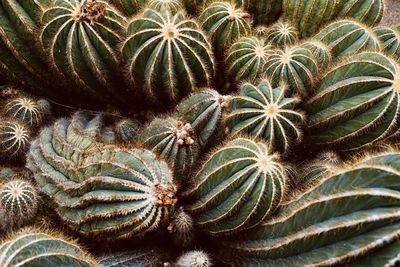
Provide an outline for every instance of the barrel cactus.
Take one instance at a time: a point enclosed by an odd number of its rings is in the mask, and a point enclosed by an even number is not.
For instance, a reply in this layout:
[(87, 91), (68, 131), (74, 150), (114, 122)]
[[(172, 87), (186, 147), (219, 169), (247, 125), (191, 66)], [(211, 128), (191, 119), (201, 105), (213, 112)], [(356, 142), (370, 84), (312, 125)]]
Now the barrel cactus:
[(24, 124), (14, 120), (0, 119), (0, 156), (3, 158), (7, 158), (11, 157), (13, 158), (17, 158), (24, 154), (27, 150), (29, 146), (29, 143), (31, 139), (31, 132), (28, 127)]
[(213, 56), (210, 45), (205, 35), (200, 28), (196, 21), (187, 19), (181, 12), (173, 16), (168, 12), (161, 13), (150, 9), (146, 9), (130, 23), (128, 29), (128, 39), (123, 43), (122, 52), (123, 57), (128, 65), (128, 74), (129, 78), (142, 93), (146, 97), (155, 102), (166, 104), (166, 100), (171, 101), (177, 101), (189, 93), (197, 87), (207, 86), (210, 84), (214, 74), (214, 67)]
[(267, 29), (267, 31), (265, 35), (267, 41), (277, 47), (282, 48), (296, 44), (298, 40), (298, 33), (297, 29), (288, 22), (277, 22)]
[(286, 151), (292, 142), (298, 140), (302, 136), (299, 128), (299, 124), (303, 119), (303, 114), (295, 109), (296, 104), (300, 100), (295, 98), (285, 98), (285, 88), (281, 87), (273, 88), (268, 80), (263, 79), (257, 86), (250, 83), (244, 84), (241, 89), (239, 95), (233, 97), (230, 103), (231, 112), (227, 117), (227, 125), (231, 132), (229, 133), (233, 136), (246, 134), (252, 136), (261, 138), (269, 142), (272, 148), (277, 150)]
[(303, 105), (308, 115), (308, 135), (305, 139), (308, 143), (321, 148), (329, 147), (336, 150), (352, 150), (367, 146), (389, 137), (397, 132), (400, 127), (398, 117), (400, 106), (399, 98), (400, 78), (400, 67), (395, 61), (378, 52), (364, 52), (351, 57), (347, 60), (331, 68), (328, 72), (324, 74), (314, 96)]
[[(390, 244), (397, 242), (400, 236), (399, 225), (399, 213), (400, 197), (399, 188), (400, 178), (398, 174), (400, 158), (399, 152), (390, 150), (385, 152), (366, 156), (357, 162), (350, 165), (346, 170), (327, 176), (284, 205), (272, 220), (266, 221), (253, 229), (245, 232), (235, 240), (227, 241), (226, 245), (242, 258), (238, 260), (238, 266), (333, 266), (344, 264), (351, 266), (357, 266), (358, 260), (367, 255), (375, 256), (374, 251), (390, 248)], [(367, 263), (368, 266), (384, 266)]]
[(0, 245), (0, 266), (4, 267), (27, 266), (52, 266), (67, 267), (71, 266), (82, 267), (90, 267), (97, 266), (95, 260), (82, 248), (74, 241), (62, 236), (61, 234), (52, 232), (50, 233), (39, 229), (31, 228), (25, 228), (4, 240)]
[(286, 191), (286, 168), (280, 163), (279, 154), (272, 153), (268, 144), (244, 138), (239, 138), (230, 141), (212, 152), (193, 179), (188, 189), (182, 195), (188, 198), (191, 204), (186, 207), (186, 211), (192, 215), (196, 226), (212, 235), (227, 235), (236, 233), (244, 229), (253, 227), (272, 214), (280, 204)]
[(161, 266), (165, 263), (168, 258), (166, 254), (158, 249), (143, 249), (135, 251), (129, 251), (112, 254), (101, 257), (98, 263), (97, 267), (126, 267), (130, 266), (134, 267), (145, 266), (152, 267)]
[(270, 79), (272, 83), (272, 86), (276, 87), (283, 83), (288, 84), (288, 94), (294, 93), (304, 97), (311, 93), (314, 84), (314, 80), (318, 73), (318, 68), (317, 61), (309, 50), (300, 46), (293, 46), (291, 47), (287, 47), (282, 50), (280, 49), (275, 50), (270, 57), (265, 66), (265, 73)]
[(57, 205), (56, 209), (61, 218), (65, 222), (73, 229), (85, 236), (113, 239), (124, 238), (132, 236), (141, 236), (156, 229), (166, 221), (176, 202), (175, 191), (171, 170), (165, 162), (157, 160), (155, 155), (148, 150), (138, 149), (123, 149), (112, 144), (108, 145), (100, 141), (107, 132), (103, 131), (98, 117), (91, 117), (78, 114), (69, 120), (60, 118), (52, 127), (45, 128), (37, 139), (32, 143), (28, 158), (28, 168), (33, 172), (39, 188), (46, 195)]
[(395, 58), (399, 60), (400, 58), (400, 29), (393, 27), (382, 26), (378, 26), (374, 28), (375, 35), (376, 34), (381, 42), (382, 46), (382, 50), (384, 50), (388, 55), (392, 55)]
[(199, 18), (202, 24), (203, 29), (209, 34), (213, 44), (213, 46), (218, 55), (222, 55), (227, 48), (242, 37), (251, 33), (251, 18), (249, 14), (235, 4), (228, 2), (214, 2), (204, 9)]
[(381, 45), (378, 37), (369, 27), (359, 22), (352, 20), (339, 20), (328, 25), (313, 37), (314, 39), (319, 40), (324, 43), (330, 48), (332, 55), (336, 60), (353, 55), (361, 51), (369, 50), (370, 51), (381, 51)]
[(176, 107), (176, 116), (182, 120), (190, 124), (196, 134), (198, 143), (202, 147), (207, 147), (207, 145), (218, 144), (225, 134), (225, 125), (224, 120), (225, 116), (228, 111), (229, 103), (231, 96), (227, 95), (222, 95), (215, 90), (211, 89), (205, 89), (205, 90), (191, 94)]
[(276, 21), (280, 16), (282, 12), (282, 4), (283, 0), (265, 0), (261, 1), (255, 0), (235, 0), (235, 2), (241, 5), (244, 9), (250, 11), (253, 16), (254, 22), (258, 25), (263, 24), (267, 25), (272, 23)]
[(301, 47), (303, 47), (309, 50), (313, 54), (318, 66), (321, 70), (325, 70), (330, 64), (332, 60), (332, 56), (330, 48), (327, 45), (320, 41), (313, 39), (309, 39), (301, 44)]
[(379, 24), (383, 16), (384, 10), (384, 0), (365, 0), (361, 1), (357, 0), (339, 0), (338, 7), (337, 16), (341, 18), (353, 18), (365, 24), (370, 26), (374, 26)]
[(226, 63), (228, 68), (228, 72), (235, 82), (239, 82), (245, 80), (249, 82), (254, 82), (258, 78), (263, 75), (264, 67), (273, 51), (273, 49), (271, 45), (264, 41), (264, 39), (256, 37), (242, 37), (241, 39), (232, 45), (227, 54)]
[(140, 141), (143, 145), (145, 147), (151, 150), (169, 163), (173, 168), (177, 182), (183, 182), (184, 177), (183, 174), (187, 172), (192, 168), (195, 161), (197, 159), (199, 150), (195, 132), (191, 124), (187, 122), (180, 121), (172, 117), (164, 118), (155, 118), (143, 131), (140, 136)]

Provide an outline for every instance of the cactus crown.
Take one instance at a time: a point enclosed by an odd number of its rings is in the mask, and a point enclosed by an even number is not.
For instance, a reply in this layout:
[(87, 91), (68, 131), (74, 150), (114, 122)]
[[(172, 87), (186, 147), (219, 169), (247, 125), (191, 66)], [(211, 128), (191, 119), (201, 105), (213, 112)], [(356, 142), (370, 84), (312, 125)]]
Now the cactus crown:
[(194, 139), (192, 138), (194, 133), (194, 131), (190, 123), (184, 123), (181, 121), (177, 121), (176, 127), (172, 130), (172, 133), (175, 137), (176, 135), (178, 145), (191, 145), (194, 143)]
[(104, 3), (96, 1), (97, 0), (85, 0), (87, 1), (82, 1), (82, 3), (78, 6), (77, 7), (76, 12), (74, 16), (75, 21), (80, 22), (87, 22), (91, 24), (95, 24), (94, 23), (99, 21), (104, 18), (105, 14), (105, 10), (106, 8)]
[(5, 152), (11, 152), (11, 156), (15, 156), (24, 150), (28, 146), (30, 139), (30, 132), (25, 125), (16, 121), (6, 120), (0, 123), (0, 147), (4, 148)]

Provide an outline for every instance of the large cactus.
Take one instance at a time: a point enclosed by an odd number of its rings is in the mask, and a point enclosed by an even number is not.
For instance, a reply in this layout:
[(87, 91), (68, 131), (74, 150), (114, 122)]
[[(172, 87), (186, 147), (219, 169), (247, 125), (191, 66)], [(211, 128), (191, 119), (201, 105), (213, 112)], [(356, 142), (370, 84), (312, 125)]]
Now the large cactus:
[(381, 42), (382, 46), (382, 50), (383, 50), (388, 54), (399, 60), (400, 60), (400, 28), (383, 26), (378, 26), (374, 28), (375, 35), (376, 34)]
[(168, 218), (170, 211), (176, 202), (174, 185), (171, 171), (165, 162), (157, 160), (154, 154), (149, 151), (140, 149), (125, 149), (111, 145), (106, 145), (100, 141), (108, 138), (108, 132), (103, 130), (98, 117), (92, 118), (79, 113), (70, 120), (62, 119), (56, 122), (53, 127), (44, 129), (38, 138), (32, 143), (28, 159), (28, 166), (34, 174), (39, 187), (42, 192), (50, 197), (57, 206), (57, 211), (63, 221), (67, 222), (72, 228), (87, 236), (97, 236), (101, 238), (122, 238), (132, 236), (140, 236), (157, 228)]
[(268, 141), (273, 149), (286, 151), (291, 143), (300, 138), (301, 134), (298, 123), (303, 120), (303, 114), (295, 110), (295, 106), (299, 99), (285, 97), (285, 88), (281, 87), (273, 88), (268, 80), (262, 80), (257, 86), (247, 83), (243, 85), (239, 94), (230, 100), (230, 107), (232, 111), (227, 117), (227, 124), (230, 129), (233, 136), (247, 134), (255, 137), (259, 137)]
[(304, 106), (308, 114), (308, 135), (305, 139), (309, 144), (341, 150), (351, 150), (366, 146), (389, 137), (398, 131), (400, 127), (399, 122), (400, 101), (399, 97), (400, 87), (400, 68), (397, 63), (380, 53), (374, 52), (366, 52), (356, 55), (337, 65), (324, 74), (315, 94)]
[(280, 16), (282, 12), (282, 4), (283, 0), (261, 0), (263, 1), (257, 0), (234, 0), (239, 4), (245, 9), (249, 11), (253, 15), (253, 19), (256, 24), (270, 24), (277, 20)]
[[(374, 251), (378, 249), (378, 254), (385, 254), (385, 248), (389, 249), (387, 253), (393, 257), (390, 244), (396, 242), (400, 239), (400, 214), (399, 210), (400, 200), (400, 181), (399, 170), (400, 154), (396, 151), (389, 151), (375, 155), (369, 155), (346, 169), (326, 177), (297, 197), (283, 205), (274, 218), (265, 222), (234, 240), (226, 243), (236, 254), (240, 254), (244, 257), (238, 260), (237, 266), (334, 266), (347, 263), (351, 266), (357, 266), (358, 260), (366, 255), (374, 256)], [(372, 265), (370, 261), (366, 266), (384, 266), (382, 265)]]
[(381, 51), (381, 45), (378, 36), (375, 35), (371, 28), (359, 22), (352, 20), (339, 20), (328, 25), (319, 31), (313, 38), (324, 43), (330, 48), (332, 55), (336, 60), (353, 55), (361, 51), (369, 50), (370, 51)]
[(52, 266), (67, 267), (73, 266), (76, 267), (93, 267), (97, 266), (94, 259), (85, 251), (72, 240), (68, 239), (57, 233), (49, 233), (39, 229), (29, 228), (25, 228), (4, 240), (0, 245), (0, 266), (5, 267), (27, 266), (38, 267)]
[(181, 12), (173, 16), (168, 12), (161, 13), (157, 11), (149, 9), (145, 9), (142, 13), (131, 22), (128, 29), (128, 37), (123, 45), (122, 52), (123, 58), (128, 62), (128, 74), (129, 78), (142, 93), (146, 97), (153, 101), (166, 105), (166, 101), (177, 101), (197, 87), (206, 86), (210, 85), (212, 79), (214, 74), (214, 67), (213, 56), (210, 45), (205, 35), (200, 28), (196, 21), (187, 19)]
[(192, 214), (196, 225), (201, 229), (213, 235), (221, 235), (234, 234), (241, 230), (255, 226), (275, 211), (284, 196), (286, 188), (286, 169), (280, 164), (279, 155), (272, 153), (268, 144), (243, 138), (239, 138), (231, 141), (214, 151), (206, 161), (195, 176), (187, 191), (183, 193), (191, 202), (186, 208), (187, 212)]
[(384, 13), (384, 0), (365, 0), (361, 1), (357, 0), (339, 0), (338, 6), (337, 17), (344, 18), (353, 18), (367, 25), (372, 26), (378, 25), (382, 18)]
[[(116, 49), (125, 37), (125, 31), (127, 22), (125, 17), (121, 15), (105, 1), (97, 0), (56, 0), (53, 6), (45, 11), (42, 18), (43, 28), (41, 36), (42, 45), (48, 54), (49, 62), (56, 71), (61, 74), (69, 81), (75, 83), (76, 94), (92, 97), (100, 101), (107, 103), (114, 99), (122, 103), (128, 103), (126, 88), (124, 84), (118, 56)], [(82, 87), (86, 90), (77, 90)]]

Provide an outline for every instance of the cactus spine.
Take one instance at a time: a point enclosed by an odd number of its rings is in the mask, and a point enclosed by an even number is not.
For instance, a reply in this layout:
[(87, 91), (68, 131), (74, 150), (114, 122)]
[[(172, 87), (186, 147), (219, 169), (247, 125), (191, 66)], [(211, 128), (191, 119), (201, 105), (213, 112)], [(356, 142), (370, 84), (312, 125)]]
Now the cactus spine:
[(173, 219), (168, 228), (169, 233), (173, 236), (174, 241), (176, 245), (183, 248), (189, 246), (193, 242), (195, 235), (194, 223), (192, 218), (181, 206), (175, 214)]
[(337, 16), (343, 18), (352, 18), (365, 24), (369, 26), (375, 26), (379, 24), (383, 16), (384, 10), (384, 0), (366, 0), (362, 1), (354, 0), (339, 0), (338, 7), (339, 7), (338, 11)]
[(291, 46), (295, 44), (298, 40), (298, 33), (297, 29), (288, 22), (277, 22), (267, 29), (265, 36), (267, 41), (272, 44), (276, 47), (283, 48), (287, 46)]
[(239, 138), (231, 141), (214, 151), (199, 170), (188, 189), (182, 195), (191, 200), (191, 204), (186, 207), (187, 212), (192, 215), (197, 226), (204, 231), (214, 235), (221, 235), (234, 234), (241, 230), (253, 227), (272, 214), (281, 202), (286, 190), (286, 169), (280, 164), (279, 154), (273, 154), (268, 144), (243, 138)]
[(303, 120), (303, 114), (293, 109), (299, 99), (284, 97), (285, 89), (281, 87), (273, 88), (268, 80), (262, 80), (257, 86), (247, 83), (242, 86), (240, 93), (231, 100), (230, 107), (232, 111), (227, 117), (227, 124), (230, 129), (232, 136), (246, 134), (264, 139), (269, 142), (272, 148), (279, 150), (286, 151), (293, 139), (300, 139), (301, 133), (297, 123)]
[(400, 29), (393, 27), (379, 26), (374, 28), (375, 33), (378, 37), (382, 44), (382, 50), (386, 52), (387, 54), (392, 55), (397, 59), (400, 59)]

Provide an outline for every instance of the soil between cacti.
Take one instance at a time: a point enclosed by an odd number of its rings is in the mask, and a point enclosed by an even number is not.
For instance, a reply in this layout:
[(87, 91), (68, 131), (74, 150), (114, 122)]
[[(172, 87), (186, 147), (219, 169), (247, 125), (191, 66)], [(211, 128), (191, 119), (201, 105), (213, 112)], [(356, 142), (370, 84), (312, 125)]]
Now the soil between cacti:
[(383, 18), (382, 22), (380, 23), (383, 25), (387, 25), (391, 26), (392, 25), (396, 25), (400, 24), (400, 0), (386, 0), (386, 7), (387, 13)]

